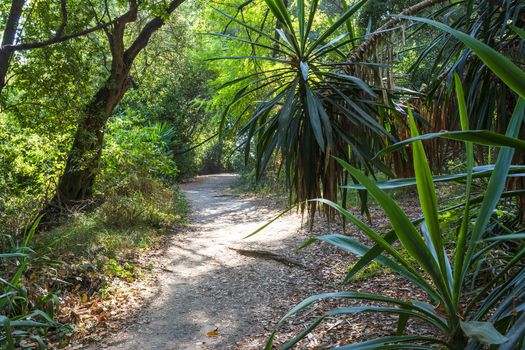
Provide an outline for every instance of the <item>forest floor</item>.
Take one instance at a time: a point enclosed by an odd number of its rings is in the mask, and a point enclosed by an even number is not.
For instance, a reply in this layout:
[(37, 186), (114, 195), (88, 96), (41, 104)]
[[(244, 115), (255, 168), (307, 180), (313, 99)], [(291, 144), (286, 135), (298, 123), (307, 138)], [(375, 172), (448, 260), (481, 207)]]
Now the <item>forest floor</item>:
[[(301, 216), (294, 214), (284, 216), (253, 237), (243, 239), (280, 212), (273, 201), (240, 193), (232, 188), (238, 177), (230, 174), (199, 176), (181, 187), (193, 207), (188, 230), (171, 236), (164, 250), (147, 258), (157, 266), (153, 271), (154, 276), (134, 295), (141, 307), (120, 322), (119, 330), (87, 347), (93, 349), (246, 349), (261, 349), (277, 322), (289, 309), (308, 296), (319, 293), (349, 290), (364, 292), (381, 292), (386, 295), (408, 299), (422, 298), (421, 293), (394, 275), (379, 268), (368, 269), (356, 281), (344, 286), (337, 285), (356, 257), (338, 250), (326, 244), (317, 243), (306, 249), (298, 249), (310, 236), (340, 231), (340, 227), (318, 220), (312, 230), (303, 229)], [(299, 349), (325, 349), (379, 335), (390, 334), (395, 330), (396, 319), (389, 316), (375, 316), (368, 314), (336, 319), (327, 319), (318, 329), (299, 344)], [(325, 300), (286, 322), (278, 334), (275, 343), (280, 344), (294, 336), (323, 312), (337, 306), (356, 305), (351, 300), (340, 303)], [(375, 227), (387, 227), (383, 215), (372, 210)], [(421, 335), (422, 329), (416, 324), (409, 324), (409, 333), (416, 327)], [(365, 236), (355, 233), (358, 239), (367, 242)]]

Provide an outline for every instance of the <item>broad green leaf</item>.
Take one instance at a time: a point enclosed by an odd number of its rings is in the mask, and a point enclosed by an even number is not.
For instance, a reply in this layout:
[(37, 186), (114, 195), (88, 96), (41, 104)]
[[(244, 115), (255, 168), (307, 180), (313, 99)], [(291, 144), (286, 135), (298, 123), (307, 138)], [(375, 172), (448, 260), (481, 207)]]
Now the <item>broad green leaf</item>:
[(290, 88), (288, 95), (285, 101), (283, 106), (279, 112), (279, 135), (281, 142), (281, 147), (285, 148), (286, 141), (286, 137), (292, 116), (293, 109), (295, 100), (295, 91), (298, 83), (297, 79)]
[(397, 150), (413, 142), (421, 140), (427, 140), (439, 137), (461, 141), (467, 141), (486, 146), (509, 147), (517, 148), (525, 150), (525, 141), (516, 138), (485, 130), (471, 130), (467, 131), (451, 131), (432, 133), (426, 134), (405, 140), (385, 148), (376, 154), (376, 158)]
[[(350, 18), (345, 22), (346, 25), (347, 33), (350, 37), (352, 40), (354, 37), (354, 31), (352, 22)], [(342, 3), (343, 11), (347, 11), (348, 9), (348, 5), (346, 0), (342, 0), (341, 3)], [(352, 41), (352, 48), (354, 47), (354, 43)]]
[(331, 77), (340, 78), (345, 79), (351, 82), (360, 88), (364, 91), (371, 96), (375, 97), (378, 95), (370, 88), (371, 87), (367, 84), (361, 79), (352, 75), (339, 73), (335, 73), (328, 72), (322, 74)]
[[(505, 182), (500, 180), (506, 178), (508, 174), (514, 152), (514, 149), (509, 147), (501, 149), (492, 175), (486, 190), (486, 194), (478, 215), (478, 218), (473, 230), (472, 237), (474, 244), (478, 242), (485, 230), (488, 223), (505, 187)], [(510, 138), (514, 138), (518, 136), (522, 125), (525, 113), (525, 99), (519, 99), (508, 127), (506, 136)]]
[[(415, 178), (407, 178), (403, 179), (396, 179), (376, 182), (377, 186), (382, 189), (393, 189), (412, 186), (416, 185), (416, 181)], [(466, 180), (468, 177), (468, 173), (455, 174), (434, 176), (432, 178), (435, 183), (440, 182), (449, 182)], [(492, 173), (494, 169), (494, 165), (483, 165), (474, 167), (473, 166), (472, 177), (477, 178), (489, 177)], [(514, 165), (509, 168), (509, 174), (525, 174), (525, 166)], [(340, 187), (357, 190), (362, 190), (365, 188), (361, 185), (349, 184)]]
[(286, 7), (286, 4), (284, 4), (283, 0), (265, 0), (266, 3), (272, 12), (272, 13), (288, 30), (293, 31), (293, 26), (291, 18), (288, 13), (288, 11)]
[[(480, 291), (477, 292), (469, 301), (464, 311), (464, 315), (469, 317), (471, 319), (480, 319), (494, 306), (493, 304), (501, 301), (500, 297), (501, 287), (502, 289), (501, 281), (505, 278), (507, 278), (507, 283), (511, 283), (512, 281), (508, 279), (508, 272), (512, 270), (516, 265), (522, 262), (523, 257), (525, 257), (525, 247), (524, 247), (514, 255), (511, 260), (506, 263), (504, 268), (500, 270), (497, 274), (484, 284)], [(499, 297), (494, 298), (493, 302), (490, 302), (490, 297), (486, 295), (490, 292), (499, 295)], [(485, 299), (480, 308), (479, 302), (483, 298)], [(477, 314), (470, 316), (473, 311)], [(521, 272), (525, 272), (525, 270), (521, 270)], [(494, 286), (498, 286), (495, 289)]]
[(298, 12), (297, 18), (299, 26), (299, 34), (301, 53), (304, 51), (305, 46), (306, 42), (305, 35), (305, 4), (304, 0), (297, 0), (297, 4)]
[(379, 338), (335, 348), (332, 350), (371, 350), (404, 349), (411, 349), (430, 350), (435, 349), (435, 346), (415, 345), (413, 342), (421, 343), (438, 344), (442, 346), (447, 344), (440, 340), (435, 338), (420, 336), (386, 336)]
[(278, 28), (276, 30), (282, 40), (288, 44), (289, 46), (294, 47), (295, 47), (294, 45), (289, 39), (287, 35), (283, 30)]
[(291, 62), (288, 60), (271, 57), (265, 56), (251, 56), (248, 55), (244, 56), (231, 56), (215, 57), (206, 59), (207, 61), (228, 60), (238, 60), (249, 59), (264, 60), (282, 63), (290, 64)]
[[(472, 182), (474, 170), (474, 155), (473, 144), (470, 142), (465, 142), (466, 150), (466, 164), (467, 172), (466, 177), (467, 181), (466, 186), (465, 203), (465, 207), (461, 224), (457, 237), (455, 254), (454, 259), (454, 264), (455, 268), (454, 273), (453, 298), (455, 306), (459, 307), (461, 295), (463, 288), (463, 273), (462, 269), (464, 265), (464, 259), (466, 251), (467, 239), (470, 220), (470, 201), (472, 186)], [(469, 123), (464, 93), (460, 78), (456, 73), (454, 76), (456, 92), (458, 103), (461, 127), (463, 131), (469, 130)]]
[(319, 317), (310, 325), (298, 335), (284, 344), (281, 348), (283, 350), (290, 349), (320, 324), (324, 319), (334, 317), (367, 312), (372, 312), (397, 315), (407, 315), (411, 317), (421, 319), (428, 322), (432, 322), (434, 320), (423, 314), (407, 309), (391, 307), (371, 306), (365, 305), (367, 306), (345, 307), (337, 308), (326, 313)]
[(521, 28), (517, 27), (513, 25), (508, 26), (523, 40), (525, 40), (525, 30), (524, 30)]
[(289, 52), (279, 49), (279, 47), (273, 47), (268, 45), (262, 44), (259, 42), (253, 41), (235, 36), (221, 33), (206, 33), (207, 35), (214, 36), (226, 39), (238, 41), (244, 43), (263, 48), (270, 50), (279, 52), (288, 56)]
[(477, 54), (480, 59), (502, 80), (514, 91), (523, 98), (525, 99), (525, 72), (518, 67), (510, 60), (494, 49), (469, 35), (454, 29), (442, 23), (425, 18), (404, 16), (399, 16), (399, 17), (411, 20), (429, 24), (442, 30), (450, 34), (459, 40)]
[(332, 150), (334, 144), (333, 139), (333, 131), (330, 118), (323, 105), (314, 93), (314, 101), (317, 106), (322, 124), (324, 128), (328, 148)]
[[(500, 200), (506, 184), (506, 182), (501, 180), (507, 177), (514, 152), (514, 148), (503, 148), (499, 152), (494, 171), (489, 180), (482, 203), (478, 212), (477, 219), (475, 223), (468, 243), (462, 268), (460, 281), (464, 281), (471, 265), (475, 250), (483, 235), (492, 216), (493, 211)], [(525, 111), (525, 99), (519, 99), (507, 129), (506, 135), (510, 137), (517, 137), (523, 122)]]
[[(425, 225), (428, 230), (428, 235), (430, 239), (440, 268), (444, 283), (450, 284), (447, 274), (447, 266), (445, 261), (447, 258), (444, 252), (440, 227), (438, 217), (438, 212), (437, 197), (435, 192), (435, 188), (427, 158), (421, 141), (417, 141), (412, 144), (413, 162), (419, 199), (425, 221)], [(419, 134), (414, 117), (410, 108), (408, 108), (409, 122), (411, 134), (412, 137), (417, 137)]]
[[(403, 271), (399, 268), (403, 268), (407, 273), (402, 273), (402, 275), (412, 281), (434, 298), (440, 299), (439, 295), (434, 292), (432, 288), (411, 264), (388, 242), (371, 228), (349, 211), (345, 209), (340, 205), (331, 201), (324, 199), (315, 199), (319, 202), (330, 206), (335, 209), (348, 220), (364, 232), (364, 233), (378, 244), (387, 252), (395, 258), (400, 265), (398, 269), (393, 266), (388, 266), (401, 273)], [(331, 236), (334, 237), (333, 242), (334, 244), (337, 237), (339, 242), (343, 241), (343, 238), (338, 236)], [(355, 253), (358, 253), (359, 249), (355, 249)]]
[(343, 33), (337, 37), (313, 52), (312, 55), (312, 57), (316, 57), (316, 55), (322, 52), (326, 49), (331, 47), (335, 44), (339, 42), (344, 38), (348, 36), (348, 33)]
[(389, 219), (396, 234), (402, 244), (407, 251), (430, 276), (438, 289), (440, 294), (444, 299), (445, 307), (452, 311), (453, 307), (448, 299), (449, 289), (442, 277), (441, 272), (432, 255), (421, 236), (412, 223), (403, 211), (390, 196), (380, 189), (363, 173), (349, 164), (340, 159), (337, 159), (340, 164), (365, 187), (368, 191), (379, 203)]
[(295, 205), (293, 205), (284, 210), (269, 221), (248, 235), (244, 237), (244, 239), (249, 238), (257, 234), (262, 231), (267, 227), (280, 218), (288, 213), (294, 208), (297, 206)]
[(486, 345), (501, 344), (505, 343), (508, 339), (496, 330), (491, 322), (473, 321), (460, 321), (461, 328), (467, 337), (474, 340)]
[(483, 239), (486, 241), (492, 241), (511, 240), (524, 240), (525, 238), (525, 233), (515, 233), (511, 234), (505, 235), (500, 235)]
[[(221, 14), (221, 15), (226, 17), (232, 21), (256, 33), (261, 36), (265, 37), (267, 39), (276, 43), (276, 44), (280, 44), (280, 42), (273, 37), (269, 35), (263, 31), (242, 21), (237, 18), (226, 13), (216, 8), (212, 7), (213, 10)], [(288, 46), (284, 46), (291, 52), (289, 53), (293, 53), (293, 48)]]
[(39, 322), (34, 321), (30, 320), (14, 320), (10, 322), (10, 325), (13, 327), (47, 327), (51, 326), (50, 324)]
[(310, 88), (306, 87), (306, 98), (307, 110), (305, 111), (308, 115), (308, 118), (310, 122), (312, 130), (319, 146), (323, 150), (325, 146), (323, 134), (319, 112), (319, 110), (314, 100), (314, 96)]
[[(506, 337), (509, 339), (498, 348), (498, 350), (512, 350), (517, 349), (518, 344), (522, 341), (522, 345), (525, 332), (525, 312), (523, 312), (519, 318), (515, 321), (513, 326), (509, 329), (506, 335)], [(521, 348), (523, 349), (523, 344)]]
[[(218, 87), (217, 88), (218, 91), (230, 86), (234, 85), (242, 81), (255, 77), (262, 75), (265, 75), (263, 78), (255, 80), (254, 81), (249, 83), (248, 86), (253, 84), (255, 82), (259, 82), (275, 77), (281, 76), (286, 74), (289, 73), (289, 68), (278, 68), (276, 69), (269, 70), (262, 72), (258, 72), (246, 75), (229, 81), (225, 83)], [(280, 71), (281, 73), (276, 74), (266, 75), (268, 73), (278, 72), (276, 71)], [(288, 72), (282, 72), (284, 70)]]
[(0, 258), (21, 258), (29, 256), (27, 255), (29, 254), (17, 253), (2, 253), (1, 255), (0, 253)]
[[(435, 298), (437, 297), (429, 284), (420, 276), (415, 273), (408, 270), (401, 264), (397, 263), (382, 255), (378, 255), (373, 260), (388, 268), (392, 269), (392, 270), (413, 283)], [(346, 251), (357, 255), (362, 256), (369, 252), (370, 248), (347, 236), (336, 234), (329, 235), (326, 235), (314, 238), (316, 240), (327, 242)], [(405, 261), (405, 266), (409, 263)]]
[[(316, 15), (319, 2), (319, 0), (312, 0), (310, 4), (310, 11), (307, 24), (305, 30), (305, 38), (308, 38), (313, 24), (314, 19)], [(303, 54), (304, 52), (304, 48), (303, 50)]]
[(300, 64), (300, 70), (304, 81), (307, 81), (309, 76), (309, 67), (307, 62), (303, 61), (301, 61)]

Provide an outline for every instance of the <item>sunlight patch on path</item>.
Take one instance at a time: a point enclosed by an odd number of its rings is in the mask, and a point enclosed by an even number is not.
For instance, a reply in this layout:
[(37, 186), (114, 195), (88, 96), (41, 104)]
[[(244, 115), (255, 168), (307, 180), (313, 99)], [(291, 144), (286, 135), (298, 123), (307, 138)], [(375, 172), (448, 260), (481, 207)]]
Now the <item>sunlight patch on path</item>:
[[(244, 238), (279, 213), (275, 209), (266, 207), (260, 201), (240, 197), (229, 189), (237, 177), (231, 173), (198, 177), (194, 182), (181, 186), (192, 207), (190, 231), (175, 236), (164, 257), (165, 265), (171, 272), (159, 276), (157, 290), (150, 291), (149, 304), (134, 323), (124, 332), (106, 340), (104, 347), (110, 349), (236, 349), (235, 342), (263, 329), (260, 318), (270, 310), (276, 301), (276, 293), (285, 296), (295, 288), (292, 282), (286, 283), (287, 275), (294, 269), (277, 262), (243, 256), (231, 249), (262, 249), (285, 255), (287, 250), (297, 248), (305, 237), (298, 237), (301, 220), (298, 215), (288, 215), (277, 221), (262, 232), (248, 239)], [(282, 290), (271, 290), (278, 280)], [(217, 336), (209, 337), (210, 332), (216, 330)]]

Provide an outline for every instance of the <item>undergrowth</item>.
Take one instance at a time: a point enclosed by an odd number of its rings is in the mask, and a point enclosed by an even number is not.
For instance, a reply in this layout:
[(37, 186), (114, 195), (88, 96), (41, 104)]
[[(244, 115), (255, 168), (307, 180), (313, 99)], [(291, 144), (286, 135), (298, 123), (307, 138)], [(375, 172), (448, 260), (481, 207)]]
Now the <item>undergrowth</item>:
[(107, 196), (107, 200), (94, 211), (87, 213), (80, 212), (75, 214), (64, 224), (41, 235), (36, 242), (39, 251), (47, 251), (50, 255), (58, 257), (70, 254), (94, 258), (100, 255), (113, 258), (121, 256), (130, 250), (145, 249), (159, 242), (165, 234), (173, 231), (176, 225), (184, 223), (188, 208), (187, 201), (177, 187), (168, 187), (158, 180), (139, 178), (129, 180), (124, 187), (113, 192)]

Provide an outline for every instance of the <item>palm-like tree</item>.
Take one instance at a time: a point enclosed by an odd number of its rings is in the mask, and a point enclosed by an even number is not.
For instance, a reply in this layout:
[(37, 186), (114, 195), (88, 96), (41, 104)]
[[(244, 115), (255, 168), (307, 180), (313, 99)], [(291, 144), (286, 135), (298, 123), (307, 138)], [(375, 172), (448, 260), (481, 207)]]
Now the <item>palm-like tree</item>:
[[(376, 98), (381, 91), (371, 87), (355, 76), (348, 74), (345, 69), (346, 64), (339, 63), (347, 56), (341, 51), (350, 44), (359, 40), (345, 26), (368, 0), (362, 0), (347, 8), (342, 15), (323, 31), (313, 31), (319, 1), (312, 1), (309, 7), (303, 1), (297, 1), (297, 16), (292, 16), (283, 0), (266, 0), (267, 5), (280, 24), (276, 36), (270, 34), (236, 18), (223, 13), (232, 21), (264, 40), (256, 41), (231, 35), (216, 34), (229, 39), (248, 43), (262, 51), (260, 55), (225, 57), (215, 59), (249, 59), (272, 62), (272, 66), (236, 79), (224, 85), (242, 84), (235, 98), (223, 114), (223, 127), (239, 128), (243, 138), (247, 157), (255, 144), (255, 153), (257, 176), (262, 176), (274, 154), (278, 154), (280, 169), (284, 170), (295, 201), (302, 202), (308, 199), (320, 197), (337, 200), (337, 185), (347, 180), (333, 156), (358, 164), (369, 172), (379, 169), (389, 172), (382, 164), (372, 159), (373, 150), (382, 146), (385, 140), (391, 137), (379, 121), (379, 112), (381, 105)], [(228, 118), (233, 106), (242, 103), (247, 105), (236, 118)], [(264, 95), (259, 101), (249, 101), (258, 93)], [(309, 209), (315, 209), (314, 201)], [(368, 63), (354, 63), (363, 66)]]

